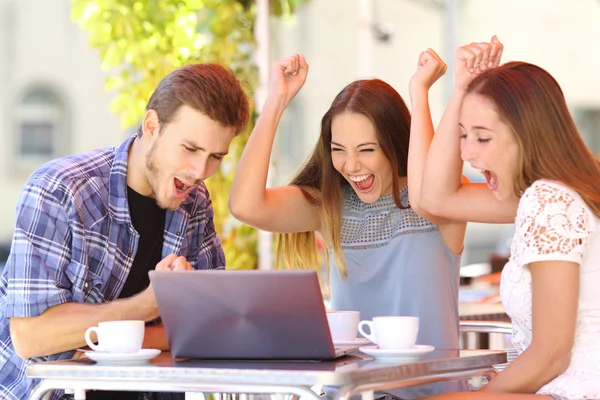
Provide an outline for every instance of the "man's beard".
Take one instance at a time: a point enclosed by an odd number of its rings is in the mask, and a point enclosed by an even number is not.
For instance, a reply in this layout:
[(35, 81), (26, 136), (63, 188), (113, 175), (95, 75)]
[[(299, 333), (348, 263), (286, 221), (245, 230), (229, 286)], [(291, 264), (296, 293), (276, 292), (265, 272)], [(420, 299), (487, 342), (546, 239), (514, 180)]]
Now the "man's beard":
[(167, 209), (171, 211), (175, 211), (179, 208), (179, 204), (175, 206), (173, 205), (163, 203), (159, 198), (158, 191), (157, 191), (159, 179), (161, 174), (160, 169), (155, 160), (156, 142), (152, 144), (152, 145), (149, 151), (146, 156), (147, 179), (154, 195), (154, 198), (157, 204), (160, 208)]

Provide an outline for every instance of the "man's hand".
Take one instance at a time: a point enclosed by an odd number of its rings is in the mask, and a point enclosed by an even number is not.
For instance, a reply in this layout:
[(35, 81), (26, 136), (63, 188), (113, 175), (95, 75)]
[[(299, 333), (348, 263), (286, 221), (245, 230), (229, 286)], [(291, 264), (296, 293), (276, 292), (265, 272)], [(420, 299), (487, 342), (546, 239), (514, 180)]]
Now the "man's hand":
[[(192, 270), (192, 267), (185, 257), (174, 254), (170, 254), (158, 263), (155, 268), (156, 271), (180, 270)], [(160, 317), (160, 314), (152, 285), (151, 283), (144, 291), (139, 294), (140, 298), (143, 302), (143, 306), (148, 308), (148, 311), (151, 317), (150, 320)]]
[(166, 257), (157, 264), (155, 270), (159, 271), (162, 270), (192, 270), (193, 268), (189, 262), (187, 262), (186, 258), (182, 256), (178, 256), (175, 254), (171, 254)]

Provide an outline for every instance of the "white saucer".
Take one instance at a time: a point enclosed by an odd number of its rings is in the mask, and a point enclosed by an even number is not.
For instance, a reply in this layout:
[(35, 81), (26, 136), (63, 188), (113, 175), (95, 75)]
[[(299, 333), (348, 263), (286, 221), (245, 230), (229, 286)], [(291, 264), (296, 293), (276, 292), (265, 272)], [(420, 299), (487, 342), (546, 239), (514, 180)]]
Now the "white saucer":
[(410, 348), (402, 349), (397, 349), (385, 350), (381, 349), (377, 346), (368, 346), (360, 347), (359, 350), (361, 352), (374, 357), (377, 359), (399, 359), (414, 358), (419, 356), (425, 354), (432, 352), (435, 348), (434, 346), (424, 345), (416, 345)]
[(92, 351), (86, 351), (85, 354), (87, 357), (101, 365), (141, 365), (148, 364), (150, 360), (161, 354), (161, 350), (155, 349), (143, 349), (136, 353), (112, 353)]
[(347, 341), (334, 341), (334, 346), (362, 346), (367, 345), (371, 343), (371, 341), (365, 338), (360, 338), (358, 337), (353, 340)]

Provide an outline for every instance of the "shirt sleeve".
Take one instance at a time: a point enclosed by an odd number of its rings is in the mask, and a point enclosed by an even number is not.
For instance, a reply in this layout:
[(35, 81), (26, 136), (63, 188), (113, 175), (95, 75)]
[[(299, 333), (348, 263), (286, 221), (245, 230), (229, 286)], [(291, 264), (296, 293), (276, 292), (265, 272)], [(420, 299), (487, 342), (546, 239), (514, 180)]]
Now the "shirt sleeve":
[(214, 212), (211, 199), (207, 189), (205, 187), (205, 209), (203, 210), (207, 221), (204, 227), (204, 231), (201, 237), (201, 245), (200, 245), (197, 265), (198, 269), (225, 269), (226, 262), (224, 253), (220, 239), (215, 229), (214, 220)]
[(586, 204), (577, 193), (561, 184), (547, 181), (537, 181), (523, 195), (516, 222), (516, 239), (522, 242), (522, 260), (524, 265), (540, 261), (566, 261), (580, 264), (585, 256), (586, 250), (594, 235), (595, 223), (594, 215)]
[(69, 265), (71, 250), (69, 245), (71, 234), (67, 214), (63, 206), (51, 192), (42, 184), (28, 183), (22, 192), (16, 210), (16, 223), (10, 253), (3, 273), (6, 284), (6, 301), (3, 306), (4, 317), (33, 317), (41, 314), (50, 307), (72, 301), (71, 284), (65, 273)]

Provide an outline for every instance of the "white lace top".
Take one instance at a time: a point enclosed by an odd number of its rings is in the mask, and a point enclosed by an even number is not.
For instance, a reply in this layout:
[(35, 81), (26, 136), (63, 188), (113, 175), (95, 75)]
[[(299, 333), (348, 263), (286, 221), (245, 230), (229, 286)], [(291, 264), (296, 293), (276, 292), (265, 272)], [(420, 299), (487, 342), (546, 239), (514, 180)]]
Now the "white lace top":
[(520, 201), (515, 223), (515, 234), (512, 244), (510, 260), (503, 269), (500, 292), (504, 306), (513, 323), (513, 342), (520, 354), (532, 343), (532, 299), (531, 276), (527, 264), (538, 261), (568, 261), (580, 264), (580, 288), (577, 321), (571, 363), (565, 372), (541, 388), (537, 393), (558, 395), (570, 399), (600, 399), (600, 221), (576, 192), (564, 185), (553, 181), (539, 180), (525, 191)]

